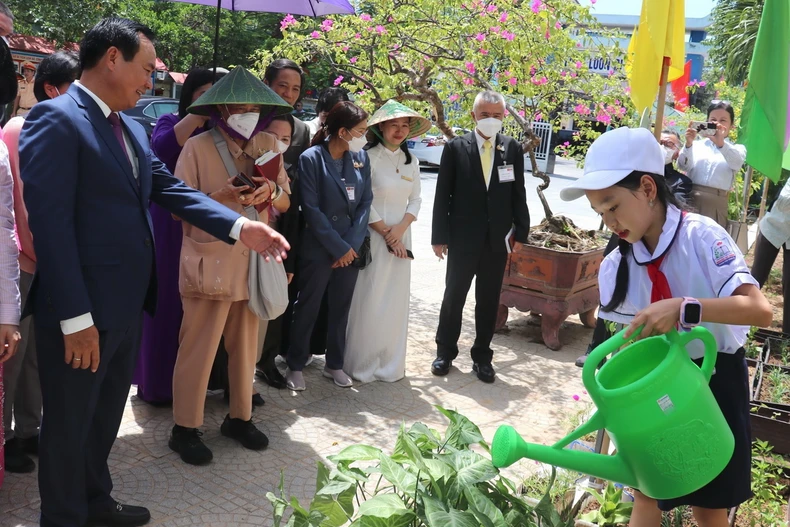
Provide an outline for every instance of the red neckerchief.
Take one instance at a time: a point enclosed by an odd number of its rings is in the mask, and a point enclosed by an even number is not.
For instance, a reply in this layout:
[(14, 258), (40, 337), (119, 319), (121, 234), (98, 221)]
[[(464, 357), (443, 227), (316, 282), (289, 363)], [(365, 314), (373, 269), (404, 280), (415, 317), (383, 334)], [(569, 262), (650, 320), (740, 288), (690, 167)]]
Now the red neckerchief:
[[(659, 269), (669, 251), (669, 248), (660, 257), (647, 264), (648, 275), (652, 283), (651, 298), (651, 304), (661, 300), (673, 298), (671, 290), (665, 274)], [(687, 212), (682, 211), (680, 221), (682, 222)]]

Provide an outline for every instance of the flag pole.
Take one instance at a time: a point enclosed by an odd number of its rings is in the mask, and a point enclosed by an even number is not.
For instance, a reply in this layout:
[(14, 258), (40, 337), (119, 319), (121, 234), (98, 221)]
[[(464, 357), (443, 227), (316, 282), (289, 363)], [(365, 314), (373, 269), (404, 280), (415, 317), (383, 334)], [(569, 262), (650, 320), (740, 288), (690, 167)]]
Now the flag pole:
[(667, 56), (663, 57), (659, 88), (658, 100), (656, 118), (656, 122), (654, 130), (654, 134), (657, 140), (660, 140), (661, 133), (663, 126), (664, 111), (667, 91), (669, 68), (671, 59)]
[(762, 219), (766, 211), (767, 200), (768, 194), (769, 185), (767, 181), (764, 184), (761, 200), (760, 210), (758, 218), (758, 221)]
[(753, 167), (749, 166), (747, 170), (744, 177), (743, 200), (743, 209), (741, 218), (740, 222), (746, 222), (748, 211), (748, 207), (750, 195), (752, 176), (753, 178)]

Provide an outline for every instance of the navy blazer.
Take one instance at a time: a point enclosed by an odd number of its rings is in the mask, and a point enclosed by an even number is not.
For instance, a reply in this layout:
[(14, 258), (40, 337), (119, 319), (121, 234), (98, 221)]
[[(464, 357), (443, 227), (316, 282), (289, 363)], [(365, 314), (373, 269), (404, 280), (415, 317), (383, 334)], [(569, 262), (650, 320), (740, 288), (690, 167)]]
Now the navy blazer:
[[(358, 251), (366, 235), (371, 204), (373, 199), (370, 166), (370, 161), (365, 151), (354, 153), (348, 151), (344, 153), (342, 174), (337, 172), (326, 143), (308, 148), (299, 158), (299, 198), (306, 225), (300, 245), (300, 255), (312, 259), (325, 258), (333, 263), (346, 254), (351, 248)], [(353, 187), (355, 200), (351, 201), (346, 187)]]
[(27, 116), (20, 138), (20, 164), (26, 205), (37, 258), (37, 271), (29, 294), (25, 312), (35, 314), (37, 323), (51, 325), (90, 312), (98, 330), (121, 329), (140, 318), (143, 308), (153, 314), (156, 304), (156, 279), (152, 222), (149, 213), (149, 200), (227, 243), (235, 243), (228, 235), (239, 215), (174, 177), (160, 160), (152, 154), (145, 131), (140, 124), (121, 114), (121, 121), (131, 141), (139, 166), (139, 181), (134, 178), (132, 168), (101, 109), (85, 91), (74, 84), (64, 96), (37, 104)]

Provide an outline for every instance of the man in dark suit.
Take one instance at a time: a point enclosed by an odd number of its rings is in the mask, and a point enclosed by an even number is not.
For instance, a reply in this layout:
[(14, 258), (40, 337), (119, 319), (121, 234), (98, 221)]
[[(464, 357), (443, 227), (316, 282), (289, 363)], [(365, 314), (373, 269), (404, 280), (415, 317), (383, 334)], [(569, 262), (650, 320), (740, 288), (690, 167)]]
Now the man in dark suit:
[(36, 317), (36, 337), (44, 408), (41, 428), (39, 481), (42, 526), (76, 527), (91, 524), (132, 526), (146, 524), (151, 516), (146, 508), (118, 504), (111, 496), (112, 484), (107, 461), (121, 421), (139, 349), (143, 310), (154, 313), (157, 292), (152, 223), (147, 207), (150, 200), (229, 244), (239, 240), (252, 249), (280, 260), (289, 244), (264, 223), (249, 221), (176, 179), (152, 153), (143, 127), (119, 112), (132, 107), (151, 86), (156, 57), (151, 30), (135, 22), (118, 18), (102, 20), (85, 35), (80, 47), (81, 79), (62, 97), (37, 104), (27, 117), (20, 140), (21, 173), (38, 266), (25, 309)]
[(476, 126), (475, 131), (452, 140), (444, 147), (440, 165), (433, 212), (432, 239), (433, 251), (441, 259), (448, 255), (446, 286), (436, 338), (437, 354), (431, 368), (433, 375), (446, 375), (458, 353), (457, 341), (460, 335), (463, 309), (472, 280), (476, 278), (476, 303), (475, 312), (476, 338), (471, 351), (473, 370), (482, 382), (494, 382), (495, 372), (491, 364), (493, 355), (490, 345), (493, 336), (500, 292), (507, 258), (506, 236), (515, 224), (514, 249), (528, 240), (529, 216), (526, 200), (523, 149), (517, 141), (499, 133), (505, 113), (505, 101), (499, 93), (485, 90), (476, 97), (472, 113)]

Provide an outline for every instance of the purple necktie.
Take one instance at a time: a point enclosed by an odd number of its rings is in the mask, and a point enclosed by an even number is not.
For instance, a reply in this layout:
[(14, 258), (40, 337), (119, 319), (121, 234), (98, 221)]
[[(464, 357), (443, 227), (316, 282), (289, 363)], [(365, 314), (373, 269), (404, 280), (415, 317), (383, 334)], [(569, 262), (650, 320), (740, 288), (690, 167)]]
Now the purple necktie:
[(113, 132), (123, 151), (126, 156), (127, 161), (130, 161), (128, 153), (123, 135), (122, 127), (120, 119), (117, 113), (111, 112), (107, 118), (112, 127)]

